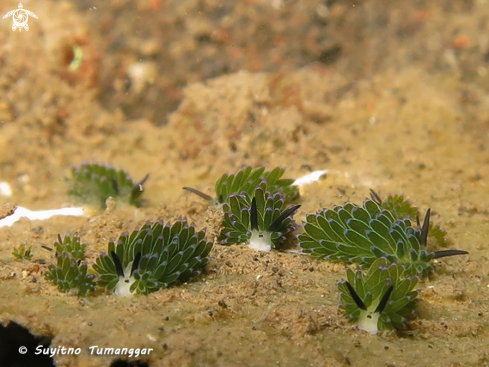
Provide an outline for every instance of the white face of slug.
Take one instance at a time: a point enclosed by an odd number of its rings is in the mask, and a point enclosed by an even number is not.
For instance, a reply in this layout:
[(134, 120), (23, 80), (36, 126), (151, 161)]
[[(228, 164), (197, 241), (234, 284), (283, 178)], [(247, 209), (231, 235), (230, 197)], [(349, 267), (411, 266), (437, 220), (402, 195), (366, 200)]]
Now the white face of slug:
[(255, 250), (262, 251), (270, 251), (272, 247), (271, 238), (271, 233), (269, 232), (260, 232), (256, 230), (253, 230), (249, 241), (249, 247)]
[(380, 313), (373, 312), (376, 309), (371, 307), (372, 310), (363, 311), (363, 310), (360, 312), (360, 316), (358, 322), (358, 329), (366, 331), (374, 335), (378, 333), (378, 323), (380, 315)]
[(214, 200), (212, 204), (216, 209), (222, 209), (222, 208), (224, 205), (224, 203), (220, 203), (218, 200)]
[(128, 264), (128, 265), (124, 271), (124, 277), (119, 277), (119, 280), (115, 288), (115, 294), (122, 297), (132, 297), (134, 293), (130, 291), (130, 287), (135, 281), (134, 277), (130, 274), (132, 266), (132, 262)]

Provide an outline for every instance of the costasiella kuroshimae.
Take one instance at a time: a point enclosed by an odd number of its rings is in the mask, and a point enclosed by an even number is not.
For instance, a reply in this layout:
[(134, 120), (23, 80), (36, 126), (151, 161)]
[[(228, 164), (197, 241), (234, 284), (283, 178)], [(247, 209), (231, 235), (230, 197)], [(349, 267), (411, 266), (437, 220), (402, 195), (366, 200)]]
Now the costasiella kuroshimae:
[(141, 181), (135, 183), (125, 170), (113, 168), (114, 166), (95, 163), (89, 163), (85, 162), (78, 167), (72, 167), (72, 178), (69, 191), (69, 194), (77, 197), (83, 201), (88, 203), (94, 201), (100, 203), (101, 207), (105, 208), (105, 202), (109, 196), (124, 201), (131, 205), (138, 207), (144, 206), (145, 202), (142, 198), (144, 189), (144, 185), (148, 178), (149, 174), (144, 177)]
[(402, 266), (394, 263), (390, 263), (386, 258), (379, 258), (366, 270), (360, 269), (356, 271), (347, 268), (347, 280), (343, 280), (337, 283), (340, 293), (340, 308), (345, 311), (345, 317), (351, 321), (356, 323), (359, 328), (375, 335), (379, 330), (400, 329), (404, 327), (407, 320), (415, 316), (416, 299), (418, 292), (414, 290), (419, 278), (410, 274), (406, 265)]
[(315, 214), (307, 215), (304, 224), (304, 232), (298, 236), (301, 247), (304, 253), (308, 253), (315, 257), (337, 262), (356, 263), (360, 265), (369, 266), (377, 259), (383, 257), (392, 263), (405, 264), (412, 275), (425, 274), (433, 270), (430, 260), (450, 256), (468, 254), (462, 250), (451, 250), (431, 251), (427, 250), (427, 241), (431, 211), (428, 209), (422, 226), (412, 226), (410, 219), (396, 220), (390, 211), (381, 208), (378, 203), (370, 199), (366, 199), (361, 207), (348, 202), (341, 206), (336, 206), (332, 209), (323, 209)]
[(386, 291), (373, 311), (372, 312), (372, 307), (368, 308), (363, 301), (358, 295), (352, 285), (346, 280), (346, 285), (350, 294), (358, 308), (360, 309), (360, 316), (358, 322), (362, 329), (375, 335), (378, 331), (378, 323), (380, 316), (384, 310), (394, 288), (392, 285)]
[[(72, 292), (81, 296), (85, 296), (95, 291), (96, 289), (95, 275), (88, 272), (87, 263), (85, 259), (86, 251), (86, 244), (81, 244), (79, 233), (71, 235), (66, 235), (63, 240), (59, 234), (57, 241), (53, 242), (56, 251), (55, 262), (49, 265), (45, 275), (47, 280), (55, 284), (63, 292)], [(46, 250), (54, 251), (51, 247), (43, 246)]]
[(238, 194), (231, 194), (227, 201), (223, 206), (224, 216), (221, 232), (219, 238), (220, 244), (225, 245), (239, 244), (246, 243), (250, 248), (261, 251), (269, 251), (273, 248), (277, 248), (283, 244), (287, 238), (297, 227), (293, 219), (293, 215), (301, 205), (294, 205), (284, 209), (285, 199), (283, 194), (279, 192), (275, 193), (268, 192), (264, 186), (258, 186), (254, 192), (254, 197), (245, 192)]
[(106, 291), (113, 291), (120, 296), (131, 296), (135, 294), (148, 294), (193, 279), (201, 273), (208, 261), (208, 257), (214, 243), (207, 240), (205, 230), (198, 231), (194, 225), (188, 223), (185, 218), (172, 223), (165, 224), (161, 221), (148, 222), (139, 229), (135, 229), (131, 234), (125, 233), (120, 236), (117, 242), (110, 241), (108, 245), (108, 251), (97, 258), (93, 268), (99, 274), (98, 285), (105, 287)]
[(131, 287), (136, 280), (134, 276), (135, 271), (138, 269), (141, 258), (141, 252), (138, 252), (135, 256), (134, 260), (128, 264), (126, 268), (124, 269), (120, 259), (115, 252), (116, 251), (111, 251), (111, 255), (113, 260), (118, 278), (119, 279), (115, 286), (114, 293), (117, 295), (124, 297), (132, 295)]
[(264, 251), (270, 251), (272, 247), (272, 234), (279, 231), (280, 227), (285, 219), (292, 215), (302, 205), (295, 205), (290, 207), (285, 210), (264, 230), (260, 229), (258, 225), (258, 213), (256, 201), (255, 197), (252, 199), (250, 215), (251, 235), (249, 241), (249, 247), (255, 250)]
[(294, 183), (294, 179), (286, 179), (282, 178), (285, 171), (282, 167), (276, 167), (269, 172), (265, 167), (252, 168), (251, 166), (246, 166), (238, 171), (235, 175), (226, 173), (221, 176), (215, 185), (216, 198), (215, 198), (200, 191), (194, 188), (188, 187), (183, 187), (183, 189), (195, 194), (207, 201), (212, 206), (220, 208), (227, 202), (232, 195), (240, 194), (244, 192), (251, 197), (255, 195), (255, 190), (259, 187), (272, 194), (281, 193), (286, 204), (299, 196), (298, 188)]

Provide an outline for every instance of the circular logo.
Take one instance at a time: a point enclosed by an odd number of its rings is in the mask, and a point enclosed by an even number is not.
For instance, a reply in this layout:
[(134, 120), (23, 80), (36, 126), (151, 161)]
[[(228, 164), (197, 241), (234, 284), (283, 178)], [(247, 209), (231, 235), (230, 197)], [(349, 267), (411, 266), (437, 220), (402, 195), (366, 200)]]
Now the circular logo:
[(19, 349), (19, 353), (22, 354), (26, 354), (28, 350), (27, 349), (25, 346), (21, 346)]
[(13, 14), (13, 21), (15, 26), (21, 28), (25, 26), (27, 24), (28, 20), (28, 13), (23, 9), (16, 9)]

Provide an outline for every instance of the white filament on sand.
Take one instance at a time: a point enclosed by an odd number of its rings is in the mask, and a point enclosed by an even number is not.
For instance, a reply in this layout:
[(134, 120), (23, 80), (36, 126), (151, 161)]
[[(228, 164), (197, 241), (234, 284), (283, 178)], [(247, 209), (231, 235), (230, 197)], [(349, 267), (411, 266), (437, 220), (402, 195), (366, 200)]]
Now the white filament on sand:
[(0, 182), (0, 196), (9, 197), (13, 196), (12, 195), (12, 190), (10, 185), (6, 182)]
[(36, 211), (21, 207), (17, 207), (15, 211), (12, 215), (6, 217), (0, 220), (0, 227), (7, 227), (11, 226), (22, 218), (25, 218), (31, 220), (45, 220), (50, 218), (54, 216), (85, 216), (86, 214), (83, 208), (79, 207), (62, 208), (60, 209), (42, 210)]
[(304, 176), (297, 178), (293, 183), (293, 185), (298, 186), (300, 192), (303, 187), (303, 186), (317, 181), (321, 178), (327, 173), (328, 173), (328, 170), (319, 170), (310, 173)]
[(293, 185), (300, 186), (311, 183), (317, 181), (329, 171), (327, 170), (318, 170), (296, 179), (293, 184)]

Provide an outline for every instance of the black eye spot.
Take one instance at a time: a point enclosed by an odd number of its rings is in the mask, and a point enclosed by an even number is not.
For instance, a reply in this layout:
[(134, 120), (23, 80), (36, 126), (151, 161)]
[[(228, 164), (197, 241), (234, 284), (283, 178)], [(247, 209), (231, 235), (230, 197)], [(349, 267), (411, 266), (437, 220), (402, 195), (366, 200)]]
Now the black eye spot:
[(371, 315), (367, 315), (367, 318), (371, 319), (373, 317)]
[(124, 281), (125, 283), (129, 283), (129, 279), (125, 279)]
[(259, 234), (259, 237), (262, 238), (263, 238), (263, 234)]

